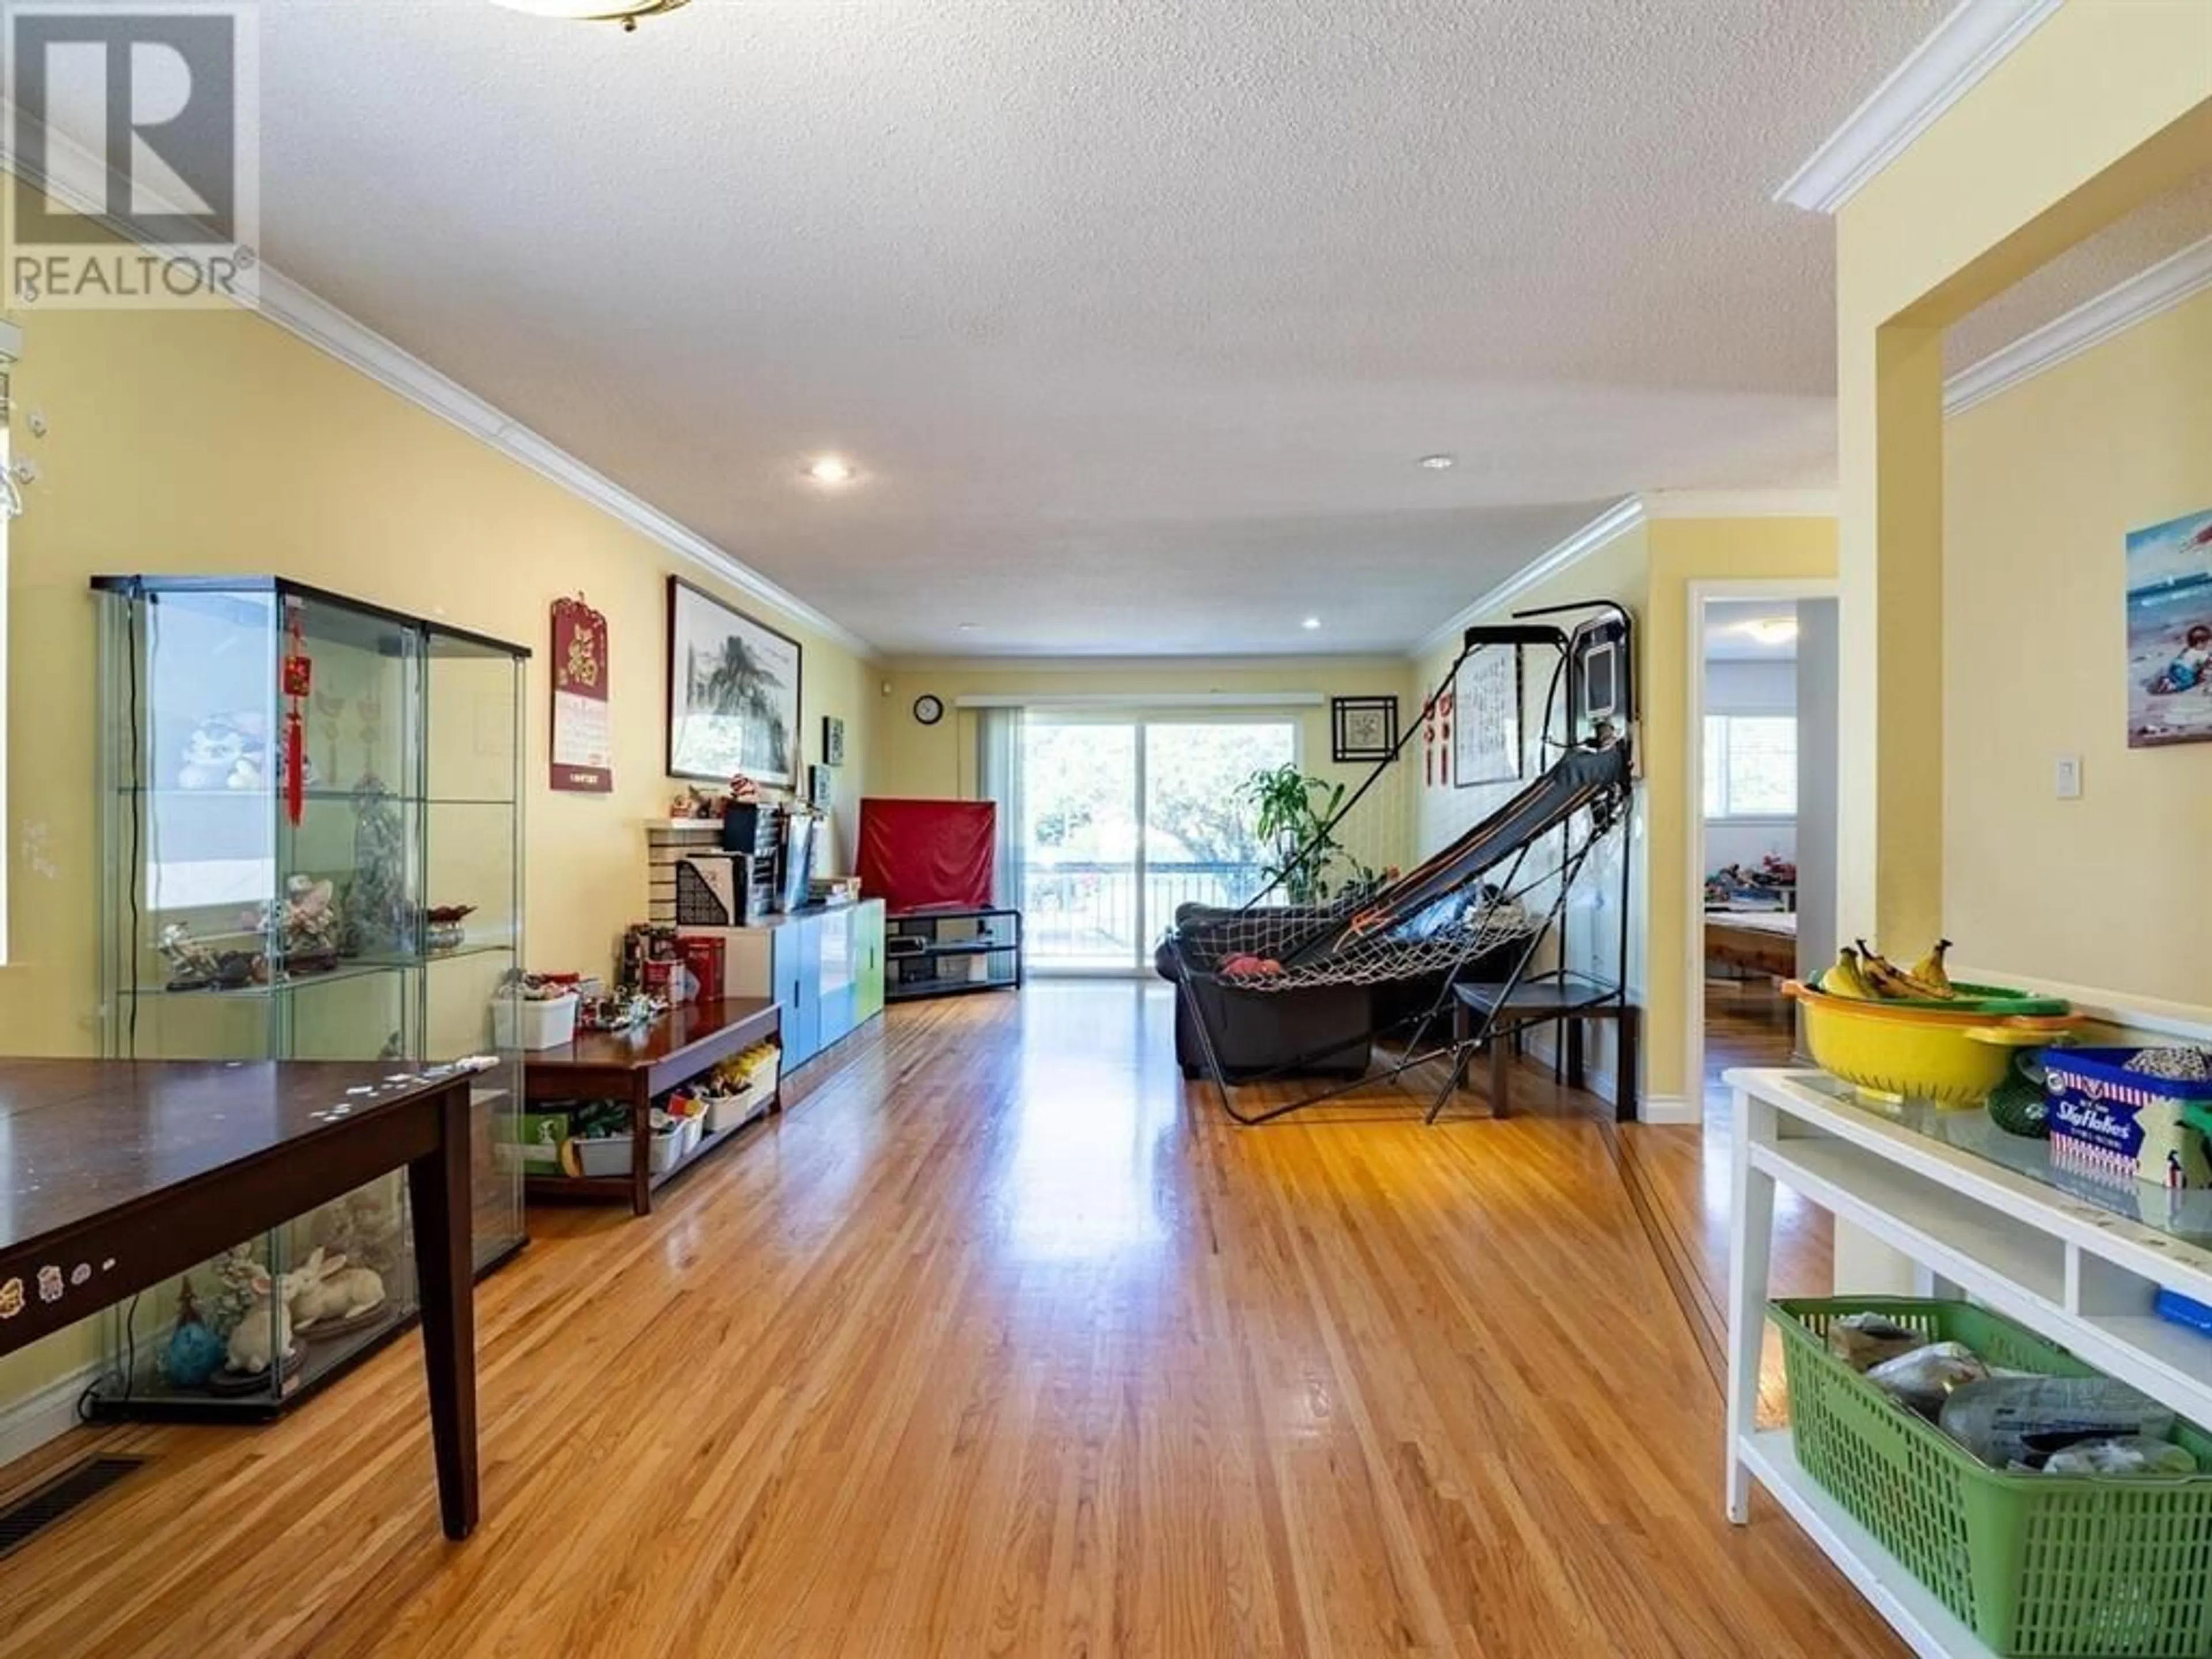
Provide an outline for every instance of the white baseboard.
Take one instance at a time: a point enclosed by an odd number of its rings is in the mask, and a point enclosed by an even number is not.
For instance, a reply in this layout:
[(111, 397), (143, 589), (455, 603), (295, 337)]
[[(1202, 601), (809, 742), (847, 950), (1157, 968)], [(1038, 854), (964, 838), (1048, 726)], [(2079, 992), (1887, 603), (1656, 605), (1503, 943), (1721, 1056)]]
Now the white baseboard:
[[(1552, 1066), (1560, 1059), (1557, 1025), (1531, 1030), (1523, 1039), (1526, 1057), (1538, 1065)], [(1612, 1070), (1585, 1060), (1583, 1090), (1608, 1103), (1617, 1105), (1620, 1098), (1618, 1079)], [(1639, 1121), (1653, 1121), (1648, 1112), (1639, 1112)], [(1695, 1115), (1686, 1120), (1668, 1120), (1696, 1121)]]
[(1640, 1103), (1638, 1121), (1646, 1124), (1665, 1126), (1693, 1126), (1702, 1122), (1702, 1114), (1698, 1105), (1685, 1097), (1670, 1095), (1644, 1097)]
[(75, 1369), (45, 1387), (0, 1407), (0, 1465), (9, 1463), (36, 1450), (78, 1426), (77, 1404), (102, 1368), (94, 1362)]

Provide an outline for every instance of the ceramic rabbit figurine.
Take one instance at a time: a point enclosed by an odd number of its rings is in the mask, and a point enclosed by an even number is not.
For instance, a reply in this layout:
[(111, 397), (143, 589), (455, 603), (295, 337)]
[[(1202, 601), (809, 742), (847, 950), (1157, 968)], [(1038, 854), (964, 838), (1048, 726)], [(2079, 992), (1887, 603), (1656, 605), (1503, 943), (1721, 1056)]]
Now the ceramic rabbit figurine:
[(326, 1253), (319, 1247), (313, 1251), (295, 1277), (300, 1281), (290, 1295), (291, 1319), (303, 1331), (322, 1323), (340, 1322), (374, 1310), (386, 1300), (382, 1279), (374, 1270), (363, 1267), (348, 1267), (344, 1255)]
[(228, 1370), (248, 1376), (268, 1370), (277, 1355), (288, 1359), (294, 1349), (290, 1297), (298, 1283), (298, 1275), (287, 1273), (273, 1282), (265, 1270), (257, 1269), (247, 1282), (254, 1298), (229, 1335), (227, 1352)]

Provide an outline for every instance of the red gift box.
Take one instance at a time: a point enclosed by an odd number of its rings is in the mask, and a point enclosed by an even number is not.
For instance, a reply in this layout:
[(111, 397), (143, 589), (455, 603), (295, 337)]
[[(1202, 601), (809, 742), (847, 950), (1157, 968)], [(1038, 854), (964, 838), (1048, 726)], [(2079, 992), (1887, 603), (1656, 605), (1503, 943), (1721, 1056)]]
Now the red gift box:
[(720, 939), (708, 936), (679, 935), (676, 946), (696, 985), (696, 1000), (702, 1001), (719, 1000), (724, 994), (725, 942)]

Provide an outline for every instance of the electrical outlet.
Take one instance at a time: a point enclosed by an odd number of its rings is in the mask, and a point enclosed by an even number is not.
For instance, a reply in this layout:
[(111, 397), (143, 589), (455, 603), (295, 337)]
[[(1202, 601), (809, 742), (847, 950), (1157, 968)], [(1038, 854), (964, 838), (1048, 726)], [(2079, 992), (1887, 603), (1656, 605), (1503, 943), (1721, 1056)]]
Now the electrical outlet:
[(2054, 769), (2054, 792), (2057, 798), (2062, 799), (2077, 799), (2082, 795), (2081, 759), (2078, 755), (2062, 755), (2057, 757)]

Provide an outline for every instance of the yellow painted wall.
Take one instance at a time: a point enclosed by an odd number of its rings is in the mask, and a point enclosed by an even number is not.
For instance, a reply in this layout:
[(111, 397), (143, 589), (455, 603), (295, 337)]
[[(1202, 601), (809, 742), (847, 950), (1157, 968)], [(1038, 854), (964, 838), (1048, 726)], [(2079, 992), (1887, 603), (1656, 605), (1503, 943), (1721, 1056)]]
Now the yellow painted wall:
[[(1949, 642), (1974, 619), (1947, 617), (1946, 439), (1942, 415), (1941, 330), (2083, 238), (2202, 170), (2212, 146), (2212, 5), (2139, 0), (2069, 0), (1888, 165), (1838, 214), (1839, 563), (1839, 933), (1914, 939), (1948, 924), (1950, 853), (1985, 824), (1982, 792), (1962, 799), (1947, 776), (1946, 732), (1954, 722), (1928, 717), (1945, 702)], [(1837, 1283), (1863, 1291), (1900, 1285), (1899, 1261), (1838, 1226)], [(2033, 665), (2053, 653), (2048, 635), (2024, 638), (2022, 659)], [(2065, 616), (2063, 657), (2094, 617)], [(2004, 690), (1990, 687), (1991, 705), (2002, 712)], [(2002, 969), (1970, 946), (1962, 955)], [(2052, 871), (2054, 882), (2087, 872)]]
[[(94, 572), (276, 572), (526, 645), (539, 653), (528, 678), (527, 955), (537, 964), (605, 968), (619, 930), (645, 908), (642, 821), (666, 804), (663, 750), (665, 576), (679, 567), (653, 543), (272, 325), (245, 313), (41, 313), (27, 319), (24, 359), (15, 376), (15, 453), (35, 459), (43, 473), (11, 538), (9, 581), (9, 963), (0, 970), (0, 1053), (85, 1054), (97, 1046), (94, 606), (86, 580)], [(545, 787), (548, 605), (580, 588), (611, 617), (617, 790), (611, 797), (554, 793)], [(880, 705), (866, 664), (815, 631), (725, 594), (803, 641), (803, 750), (817, 759), (822, 714), (846, 718), (848, 794), (855, 798)], [(88, 1352), (80, 1332), (0, 1364), (0, 1401), (38, 1385)], [(24, 416), (43, 414), (49, 435), (30, 437)], [(695, 583), (717, 586), (694, 567), (681, 568)]]
[[(1700, 580), (1828, 580), (1836, 572), (1836, 521), (1820, 518), (1659, 519), (1630, 530), (1478, 622), (1506, 622), (1513, 611), (1586, 599), (1611, 599), (1628, 607), (1637, 623), (1640, 787), (1632, 847), (1630, 981), (1644, 1006), (1644, 1093), (1668, 1108), (1696, 1097), (1685, 1075), (1685, 1036), (1694, 985), (1686, 979), (1689, 814), (1702, 804), (1684, 775), (1690, 678), (1688, 588)], [(1422, 792), (1418, 840), (1421, 854), (1432, 851), (1510, 799), (1515, 785)], [(1612, 971), (1616, 955), (1612, 918), (1600, 908), (1577, 918), (1570, 933), (1569, 965)], [(1527, 721), (1531, 732), (1541, 719), (1545, 683), (1531, 653)], [(1583, 878), (1591, 900), (1610, 903), (1612, 872), (1594, 865)], [(1421, 665), (1425, 684), (1443, 673), (1453, 652), (1433, 653)]]
[[(1953, 419), (1946, 434), (1943, 924), (1968, 962), (2132, 998), (2212, 1007), (2203, 920), (2212, 914), (2212, 745), (2127, 748), (2124, 538), (2127, 532), (2212, 506), (2212, 293), (2207, 293)], [(2084, 787), (2080, 800), (2055, 799), (2051, 771), (2062, 752), (2082, 757)]]
[[(1620, 858), (1629, 860), (1630, 986), (1648, 1009), (1665, 988), (1653, 984), (1647, 945), (1653, 923), (1648, 867), (1651, 828), (1646, 789), (1638, 788), (1628, 845), (1610, 836), (1586, 866), (1576, 888), (1562, 941), (1554, 938), (1544, 965), (1564, 965), (1609, 976), (1618, 969)], [(1474, 626), (1507, 623), (1515, 611), (1588, 600), (1611, 599), (1628, 610), (1637, 629), (1637, 694), (1639, 706), (1648, 693), (1651, 659), (1644, 648), (1649, 599), (1649, 527), (1634, 524), (1589, 552), (1572, 566), (1471, 619)], [(1545, 705), (1555, 658), (1546, 650), (1524, 653), (1522, 781), (1493, 785), (1426, 787), (1419, 793), (1416, 854), (1426, 857), (1500, 808), (1557, 756), (1540, 747)], [(1671, 1073), (1664, 1057), (1653, 1054), (1647, 1034), (1643, 1069), (1645, 1095), (1680, 1093), (1680, 1042), (1677, 1039)], [(1460, 653), (1456, 638), (1423, 655), (1418, 678), (1424, 688), (1433, 690)], [(1600, 1078), (1612, 1077), (1617, 1056), (1609, 1027), (1595, 1032), (1589, 1063)], [(1553, 890), (1547, 883), (1528, 896), (1539, 908), (1549, 902)], [(1656, 1015), (1648, 1015), (1647, 1033), (1656, 1024)]]
[(2202, 169), (2212, 149), (2212, 5), (2137, 0), (2069, 0), (1871, 181), (1838, 215), (1838, 409), (1841, 541), (1839, 615), (1842, 697), (1839, 932), (1917, 938), (1940, 924), (1943, 906), (1942, 833), (1929, 833), (1945, 804), (1943, 724), (1925, 715), (1942, 698), (1944, 508), (1940, 330), (2078, 240)]
[[(1320, 697), (1322, 702), (1282, 711), (1299, 723), (1303, 768), (1309, 773), (1356, 790), (1373, 772), (1372, 763), (1332, 763), (1329, 696), (1397, 695), (1402, 723), (1412, 720), (1425, 692), (1416, 692), (1407, 661), (1401, 658), (1313, 657), (1280, 659), (1012, 660), (1002, 659), (907, 659), (895, 662), (877, 680), (891, 689), (882, 697), (869, 793), (891, 797), (969, 798), (977, 793), (976, 716), (954, 705), (963, 696), (1207, 698), (1299, 694)], [(1377, 866), (1406, 861), (1413, 793), (1405, 776), (1388, 775), (1346, 821), (1345, 843), (1363, 861)], [(923, 726), (911, 714), (914, 701), (926, 692), (939, 696), (949, 712), (936, 726)]]

